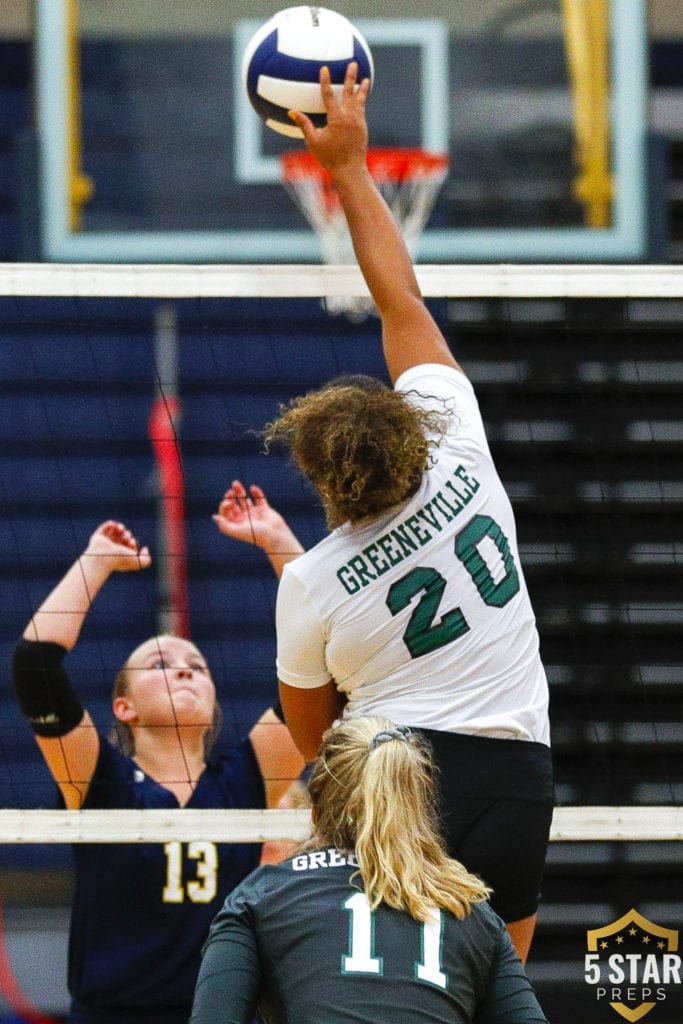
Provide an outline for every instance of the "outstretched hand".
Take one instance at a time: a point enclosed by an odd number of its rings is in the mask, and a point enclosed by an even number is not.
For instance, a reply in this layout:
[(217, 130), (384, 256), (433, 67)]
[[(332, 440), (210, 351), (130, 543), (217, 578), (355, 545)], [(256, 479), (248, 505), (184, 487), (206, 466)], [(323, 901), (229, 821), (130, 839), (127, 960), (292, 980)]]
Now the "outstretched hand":
[(113, 520), (109, 520), (100, 525), (91, 536), (85, 555), (96, 557), (110, 572), (119, 571), (135, 571), (148, 567), (152, 560), (148, 547), (140, 547), (134, 535), (124, 524)]
[(287, 528), (283, 517), (270, 506), (263, 490), (258, 485), (250, 485), (248, 493), (241, 481), (235, 480), (226, 492), (219, 506), (219, 512), (212, 517), (220, 532), (235, 539), (254, 544), (265, 549), (269, 548), (273, 537), (278, 535)]
[(327, 117), (327, 124), (321, 128), (316, 128), (308, 116), (301, 112), (292, 110), (288, 115), (302, 131), (308, 149), (318, 162), (333, 175), (346, 165), (364, 165), (367, 151), (368, 132), (365, 114), (365, 108), (370, 88), (370, 80), (366, 78), (357, 86), (358, 65), (355, 61), (348, 65), (340, 98), (336, 96), (331, 81), (329, 69), (325, 67), (321, 68), (320, 79), (322, 97)]

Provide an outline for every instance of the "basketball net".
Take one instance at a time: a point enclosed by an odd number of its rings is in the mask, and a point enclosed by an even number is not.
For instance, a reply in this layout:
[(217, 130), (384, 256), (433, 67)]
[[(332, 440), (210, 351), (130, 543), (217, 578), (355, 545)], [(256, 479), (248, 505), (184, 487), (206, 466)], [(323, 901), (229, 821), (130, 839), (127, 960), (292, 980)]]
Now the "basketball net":
[[(402, 230), (411, 259), (415, 259), (418, 243), (448, 171), (449, 161), (447, 156), (408, 148), (376, 148), (368, 151), (367, 160), (368, 169)], [(320, 238), (323, 261), (328, 264), (347, 264), (355, 262), (353, 247), (343, 211), (331, 177), (306, 150), (286, 152), (280, 156), (282, 180), (296, 204)], [(328, 296), (323, 300), (327, 311), (332, 314), (344, 313), (352, 320), (360, 321), (375, 310), (372, 299), (366, 296)]]

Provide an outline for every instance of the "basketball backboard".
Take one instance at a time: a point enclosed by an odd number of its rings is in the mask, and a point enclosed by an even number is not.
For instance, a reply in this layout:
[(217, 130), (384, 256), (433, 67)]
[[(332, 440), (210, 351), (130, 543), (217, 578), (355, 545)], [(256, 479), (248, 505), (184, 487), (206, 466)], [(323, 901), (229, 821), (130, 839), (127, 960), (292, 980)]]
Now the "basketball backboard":
[[(257, 21), (238, 20), (221, 33), (207, 34), (191, 25), (185, 35), (83, 32), (80, 40), (83, 171), (94, 181), (94, 198), (83, 207), (80, 231), (71, 230), (69, 215), (70, 120), (67, 90), (68, 44), (63, 0), (37, 5), (37, 68), (42, 178), (43, 257), (67, 261), (308, 262), (320, 260), (319, 242), (280, 184), (278, 166), (282, 147), (301, 145), (265, 130), (248, 104), (239, 79), (241, 52)], [(593, 260), (642, 258), (645, 242), (646, 21), (644, 0), (611, 4), (610, 38), (612, 175), (614, 183), (611, 224), (600, 231), (586, 228), (572, 190), (573, 164), (572, 102), (560, 21), (555, 32), (535, 38), (507, 34), (490, 23), (461, 36), (443, 18), (355, 19), (373, 49), (377, 75), (367, 114), (374, 146), (418, 146), (450, 155), (450, 172), (418, 249), (419, 261), (506, 260)], [(79, 5), (87, 29), (88, 0)]]

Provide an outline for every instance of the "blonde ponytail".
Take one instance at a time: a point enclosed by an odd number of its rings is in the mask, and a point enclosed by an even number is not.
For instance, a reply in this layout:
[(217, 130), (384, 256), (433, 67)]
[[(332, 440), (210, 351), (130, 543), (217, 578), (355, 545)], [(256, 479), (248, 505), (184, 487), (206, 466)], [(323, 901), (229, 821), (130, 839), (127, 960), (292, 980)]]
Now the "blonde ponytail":
[(433, 770), (429, 749), (419, 736), (380, 718), (356, 717), (326, 732), (309, 784), (313, 807), (314, 833), (308, 847), (332, 846), (355, 851), (363, 886), (372, 908), (382, 903), (394, 908), (408, 911), (416, 920), (427, 921), (434, 907), (446, 909), (459, 918), (467, 916), (473, 904), (486, 899), (490, 891), (483, 882), (447, 855), (435, 812)]

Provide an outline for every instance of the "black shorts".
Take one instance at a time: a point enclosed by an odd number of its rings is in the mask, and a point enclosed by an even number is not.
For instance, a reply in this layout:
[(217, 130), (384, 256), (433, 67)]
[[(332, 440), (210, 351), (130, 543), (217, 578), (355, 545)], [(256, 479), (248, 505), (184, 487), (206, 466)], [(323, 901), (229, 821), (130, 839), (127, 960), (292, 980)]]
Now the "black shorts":
[(554, 804), (551, 749), (539, 743), (419, 729), (430, 745), (437, 770), (437, 793), (441, 821), (450, 854), (483, 879), (493, 890), (491, 906), (505, 922), (517, 921), (535, 913), (540, 899), (540, 888)]

